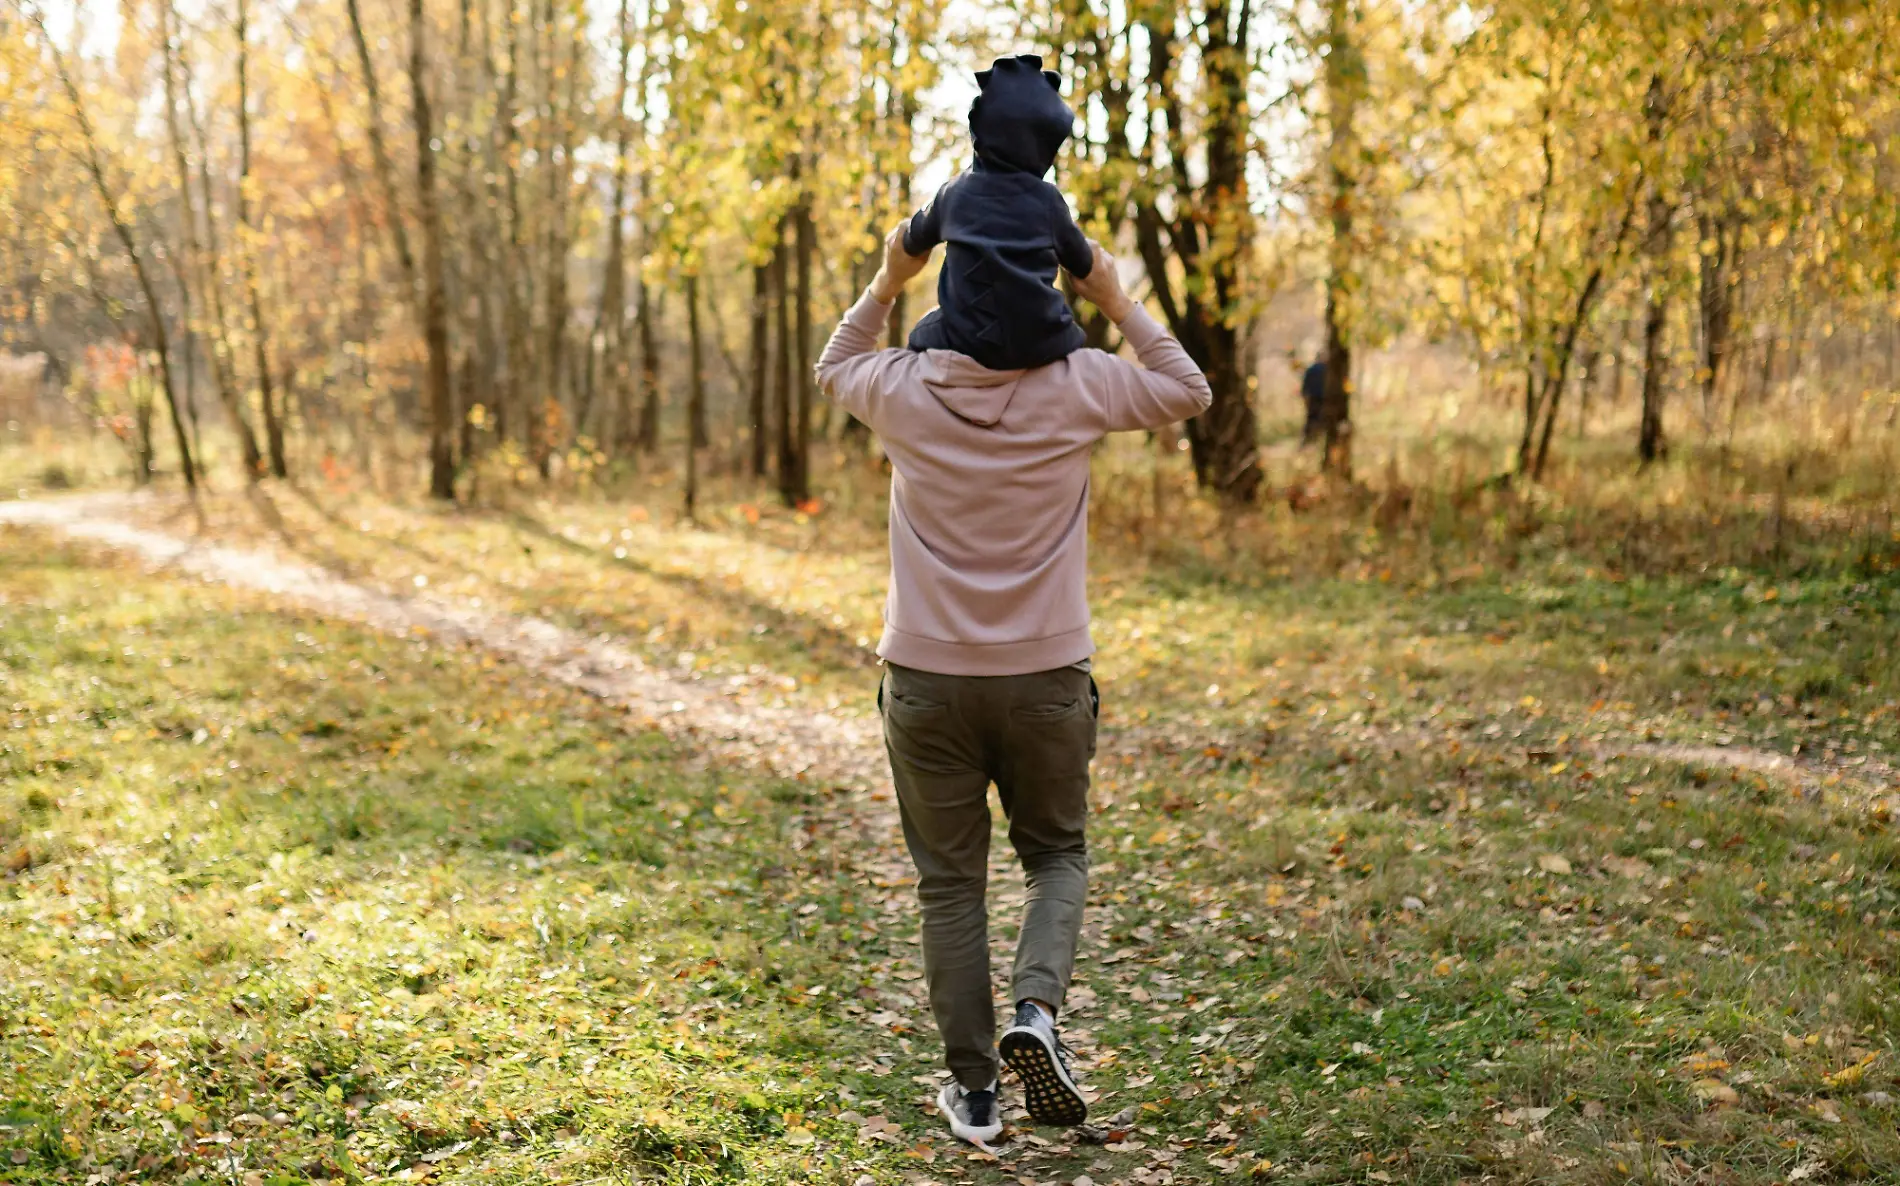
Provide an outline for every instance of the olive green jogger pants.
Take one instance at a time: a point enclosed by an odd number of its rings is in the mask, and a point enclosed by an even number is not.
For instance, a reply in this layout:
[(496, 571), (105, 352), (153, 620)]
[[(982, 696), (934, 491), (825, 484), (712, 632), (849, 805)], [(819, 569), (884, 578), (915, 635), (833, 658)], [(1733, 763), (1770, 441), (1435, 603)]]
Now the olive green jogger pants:
[(879, 705), (905, 839), (919, 876), (923, 955), (928, 993), (949, 1069), (966, 1089), (986, 1089), (997, 1079), (998, 1065), (985, 898), (991, 827), (988, 788), (994, 782), (1009, 823), (1008, 836), (1025, 873), (1027, 900), (1012, 978), (1012, 1001), (1034, 998), (1060, 1008), (1070, 981), (1087, 892), (1088, 857), (1085, 836), (1090, 761), (1094, 755), (1099, 698), (1089, 672), (1073, 667), (1016, 676), (950, 676), (889, 665), (879, 689)]

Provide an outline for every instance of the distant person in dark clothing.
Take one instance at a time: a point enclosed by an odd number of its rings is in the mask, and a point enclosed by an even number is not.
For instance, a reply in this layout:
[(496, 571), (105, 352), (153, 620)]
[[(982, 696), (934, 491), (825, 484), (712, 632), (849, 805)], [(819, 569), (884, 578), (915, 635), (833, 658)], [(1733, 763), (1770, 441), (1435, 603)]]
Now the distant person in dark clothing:
[(1074, 115), (1059, 96), (1059, 75), (1042, 70), (1039, 56), (1003, 57), (976, 75), (981, 90), (968, 115), (976, 156), (971, 168), (948, 181), (909, 222), (902, 244), (906, 253), (922, 257), (940, 242), (947, 245), (938, 285), (939, 307), (924, 316), (908, 338), (911, 351), (942, 349), (964, 354), (988, 369), (1005, 371), (1038, 367), (1065, 357), (1086, 345), (1085, 332), (1074, 322), (1069, 303), (1055, 286), (1058, 265), (1084, 280), (1094, 265), (1093, 248), (1073, 220), (1059, 188), (1043, 179), (1074, 127)]
[(1305, 420), (1302, 438), (1302, 444), (1310, 443), (1320, 434), (1326, 383), (1326, 362), (1321, 358), (1316, 360), (1305, 369), (1301, 382), (1300, 389), (1305, 409)]

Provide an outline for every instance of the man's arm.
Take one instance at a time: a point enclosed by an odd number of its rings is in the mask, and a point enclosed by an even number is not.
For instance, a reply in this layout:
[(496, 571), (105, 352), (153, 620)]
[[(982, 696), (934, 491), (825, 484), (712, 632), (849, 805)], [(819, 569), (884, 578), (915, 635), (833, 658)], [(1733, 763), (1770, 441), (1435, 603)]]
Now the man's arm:
[(834, 331), (818, 359), (815, 370), (820, 389), (843, 409), (875, 430), (880, 431), (880, 378), (883, 368), (879, 353), (879, 341), (891, 311), (891, 303), (878, 298), (874, 289), (868, 289), (847, 312)]
[(897, 295), (927, 264), (927, 255), (913, 256), (904, 249), (907, 221), (886, 234), (884, 261), (864, 294), (845, 315), (823, 350), (815, 368), (820, 389), (838, 405), (880, 433), (884, 390), (881, 378), (895, 352), (879, 350), (877, 344)]
[(1131, 305), (1128, 314), (1115, 322), (1126, 342), (1135, 350), (1140, 367), (1108, 354), (1095, 355), (1104, 365), (1090, 377), (1088, 394), (1100, 409), (1106, 432), (1153, 430), (1203, 413), (1212, 402), (1212, 391), (1202, 371), (1175, 338), (1140, 305)]
[(1212, 403), (1212, 392), (1203, 373), (1174, 337), (1123, 292), (1114, 259), (1098, 246), (1091, 245), (1096, 259), (1088, 277), (1077, 277), (1075, 290), (1112, 320), (1138, 355), (1140, 367), (1101, 352), (1079, 352), (1070, 358), (1082, 366), (1082, 395), (1096, 408), (1104, 432), (1154, 429), (1200, 414)]

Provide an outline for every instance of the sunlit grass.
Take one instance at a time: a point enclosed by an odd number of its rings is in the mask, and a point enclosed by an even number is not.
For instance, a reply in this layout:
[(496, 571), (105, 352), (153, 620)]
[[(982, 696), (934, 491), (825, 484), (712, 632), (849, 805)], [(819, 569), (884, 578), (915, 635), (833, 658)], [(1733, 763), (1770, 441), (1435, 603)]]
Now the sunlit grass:
[[(692, 766), (659, 737), (626, 736), (614, 714), (474, 653), (367, 634), (13, 536), (0, 571), (6, 700), (17, 705), (0, 776), (0, 851), (29, 854), (5, 883), (6, 1057), (21, 1077), (10, 1133), (36, 1180), (84, 1180), (79, 1161), (179, 1179), (232, 1148), (294, 1181), (323, 1172), (475, 1181), (749, 1177), (764, 1180), (1205, 1182), (1240, 1174), (1299, 1181), (1609, 1183), (1876, 1181), (1897, 1175), (1892, 993), (1900, 913), (1887, 765), (1900, 741), (1900, 583), (1868, 523), (1880, 505), (1857, 476), (1785, 494), (1779, 550), (1754, 476), (1724, 494), (1686, 461), (1598, 486), (1561, 476), (1537, 495), (1427, 480), (1400, 459), (1401, 503), (1376, 469), (1365, 493), (1319, 490), (1283, 451), (1274, 503), (1234, 523), (1188, 496), (1184, 457), (1169, 457), (1162, 499), (1180, 518), (1165, 534), (1143, 519), (1154, 453), (1131, 438), (1098, 458), (1093, 600), (1107, 730), (1095, 796), (1096, 897), (1068, 1029), (1124, 1138), (1111, 1147), (1017, 1141), (1003, 1166), (954, 1159), (920, 1101), (934, 1058), (903, 931), (908, 893), (854, 867), (880, 842), (795, 832), (826, 809), (799, 788)], [(515, 490), (451, 512), (322, 482), (207, 500), (210, 533), (280, 550), (370, 583), (611, 633), (677, 671), (746, 679), (751, 696), (869, 712), (884, 567), (879, 471), (868, 460), (839, 473), (816, 515), (783, 510), (743, 483), (714, 487), (697, 525), (680, 522), (663, 471), (611, 492)], [(1644, 750), (1667, 740), (1814, 760), (1799, 781)], [(861, 1140), (847, 1115), (883, 1111), (903, 1128), (901, 1141)], [(162, 500), (138, 513), (177, 532), (194, 522)]]
[(0, 1058), (8, 1067), (0, 1177), (15, 1181), (226, 1180), (257, 1172), (271, 1181), (376, 1177), (409, 1169), (463, 1181), (579, 1180), (657, 1161), (691, 1175), (796, 1180), (827, 1161), (787, 1131), (824, 1127), (846, 1073), (880, 1051), (805, 990), (873, 984), (874, 947), (852, 933), (849, 968), (820, 920), (799, 925), (793, 906), (829, 896), (835, 871), (789, 845), (808, 792), (751, 777), (690, 773), (663, 739), (624, 732), (611, 711), (460, 650), (373, 635), (106, 565), (17, 532), (0, 535), (0, 688), (11, 726), (0, 746), (0, 970)]

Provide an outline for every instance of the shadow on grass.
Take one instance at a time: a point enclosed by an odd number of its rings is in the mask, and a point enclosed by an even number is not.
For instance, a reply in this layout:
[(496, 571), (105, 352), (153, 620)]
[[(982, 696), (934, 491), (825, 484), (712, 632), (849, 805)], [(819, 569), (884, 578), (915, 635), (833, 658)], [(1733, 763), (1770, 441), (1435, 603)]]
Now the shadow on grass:
[[(439, 565), (469, 577), (480, 577), (477, 570), (450, 557), (419, 546), (405, 539), (369, 533), (335, 513), (310, 491), (294, 483), (289, 487), (303, 504), (337, 531), (348, 533), (368, 544), (398, 550), (422, 562)], [(283, 527), (281, 517), (267, 496), (260, 491), (259, 513), (269, 525), (274, 517), (279, 537), (290, 547), (307, 556), (317, 551), (317, 562), (329, 568), (338, 575), (357, 580), (362, 574), (346, 560), (306, 542), (300, 542)]]
[(524, 511), (503, 512), (500, 520), (516, 530), (604, 564), (608, 564), (654, 580), (703, 601), (715, 602), (736, 615), (749, 619), (783, 638), (801, 642), (809, 658), (837, 670), (863, 670), (873, 665), (872, 654), (839, 629), (802, 614), (795, 613), (717, 581), (696, 575), (667, 571), (630, 557), (615, 556), (562, 535)]

